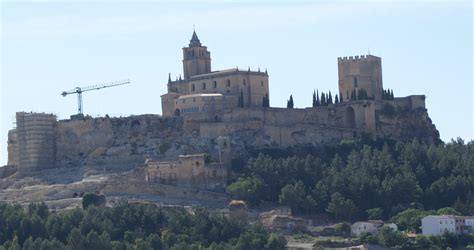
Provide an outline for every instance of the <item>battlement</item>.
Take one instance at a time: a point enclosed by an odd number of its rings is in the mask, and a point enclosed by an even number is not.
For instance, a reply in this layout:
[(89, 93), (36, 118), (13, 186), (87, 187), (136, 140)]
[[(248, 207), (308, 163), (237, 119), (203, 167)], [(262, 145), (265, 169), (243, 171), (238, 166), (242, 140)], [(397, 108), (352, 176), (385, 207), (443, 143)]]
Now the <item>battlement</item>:
[(359, 56), (352, 56), (346, 57), (348, 56), (342, 57), (338, 57), (338, 63), (344, 62), (361, 61), (381, 61), (381, 58), (376, 56), (370, 55), (361, 55)]

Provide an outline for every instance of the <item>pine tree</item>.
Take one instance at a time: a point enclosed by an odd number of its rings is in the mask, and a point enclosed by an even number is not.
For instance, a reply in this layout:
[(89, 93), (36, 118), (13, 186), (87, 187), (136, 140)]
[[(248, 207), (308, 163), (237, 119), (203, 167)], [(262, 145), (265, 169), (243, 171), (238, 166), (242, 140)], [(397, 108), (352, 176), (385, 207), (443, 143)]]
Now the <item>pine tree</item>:
[(291, 94), (290, 97), (290, 98), (287, 103), (287, 108), (289, 108), (293, 109), (294, 105), (293, 99)]

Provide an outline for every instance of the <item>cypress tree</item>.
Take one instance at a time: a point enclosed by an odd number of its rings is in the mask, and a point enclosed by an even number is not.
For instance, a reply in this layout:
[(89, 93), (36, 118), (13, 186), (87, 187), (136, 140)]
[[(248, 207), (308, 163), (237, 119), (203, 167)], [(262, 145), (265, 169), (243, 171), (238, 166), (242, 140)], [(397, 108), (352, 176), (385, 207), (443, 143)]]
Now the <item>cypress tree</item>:
[(317, 106), (321, 106), (321, 103), (319, 95), (319, 91), (317, 88), (316, 93), (316, 100)]
[(332, 104), (333, 103), (333, 99), (332, 96), (331, 91), (329, 91), (328, 104)]
[(313, 97), (312, 106), (313, 108), (317, 106), (316, 93), (316, 91), (313, 92)]
[(338, 104), (339, 103), (339, 99), (337, 93), (335, 96), (335, 104)]
[(287, 103), (287, 108), (291, 108), (291, 110), (294, 106), (294, 104), (293, 99), (291, 94), (290, 97), (290, 98)]
[(393, 100), (394, 100), (393, 88), (390, 92), (390, 99)]
[(322, 92), (321, 95), (321, 106), (325, 106), (326, 104), (326, 100), (324, 92)]

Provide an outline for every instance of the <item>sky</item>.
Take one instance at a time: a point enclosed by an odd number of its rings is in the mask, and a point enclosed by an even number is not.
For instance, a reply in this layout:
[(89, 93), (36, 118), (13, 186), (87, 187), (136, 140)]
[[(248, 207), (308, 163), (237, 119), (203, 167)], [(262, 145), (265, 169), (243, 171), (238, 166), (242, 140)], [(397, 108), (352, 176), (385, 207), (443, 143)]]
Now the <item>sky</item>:
[(15, 111), (26, 111), (54, 113), (62, 120), (77, 112), (77, 100), (75, 95), (61, 96), (61, 92), (78, 87), (130, 78), (131, 84), (83, 93), (84, 113), (91, 115), (127, 116), (133, 114), (161, 114), (160, 95), (165, 94), (168, 72), (174, 78), (182, 74), (182, 48), (189, 43), (194, 26), (202, 44), (211, 52), (213, 70), (235, 67), (268, 70), (269, 77), (271, 106), (284, 108), (289, 95), (293, 95), (295, 108), (311, 107), (312, 94), (315, 89), (337, 93), (337, 57), (371, 54), (382, 58), (384, 88), (393, 89), (395, 96), (425, 94), (427, 111), (444, 141), (459, 137), (467, 141), (474, 139), (473, 43), (472, 38), (473, 29), (472, 2), (468, 1), (286, 1), (253, 3), (249, 1), (182, 1), (172, 2), (144, 1), (121, 1), (11, 1), (5, 0), (0, 3), (1, 22), (0, 107), (1, 113), (0, 142), (0, 166), (7, 163), (7, 133), (13, 126)]

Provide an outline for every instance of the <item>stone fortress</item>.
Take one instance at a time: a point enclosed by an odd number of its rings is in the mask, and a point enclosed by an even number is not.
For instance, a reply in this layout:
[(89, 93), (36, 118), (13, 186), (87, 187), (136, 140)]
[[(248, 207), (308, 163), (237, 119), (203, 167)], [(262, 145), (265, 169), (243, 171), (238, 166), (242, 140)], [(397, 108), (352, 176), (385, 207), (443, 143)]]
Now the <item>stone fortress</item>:
[[(147, 161), (144, 179), (155, 181), (202, 185), (199, 187), (219, 186), (235, 159), (248, 158), (251, 151), (270, 149), (283, 149), (299, 147), (315, 147), (352, 139), (362, 136), (400, 140), (410, 140), (414, 138), (429, 141), (439, 141), (439, 134), (428, 115), (425, 105), (425, 95), (419, 95), (393, 98), (389, 100), (382, 98), (383, 87), (381, 58), (372, 55), (338, 58), (339, 93), (341, 102), (324, 106), (296, 109), (269, 107), (269, 76), (267, 72), (233, 69), (211, 71), (211, 54), (193, 32), (189, 47), (183, 48), (183, 76), (173, 80), (168, 76), (168, 92), (161, 96), (162, 106), (162, 115), (141, 115), (117, 118), (110, 117), (58, 120), (52, 114), (17, 112), (16, 117), (16, 127), (8, 132), (8, 165), (16, 166), (19, 171), (32, 172), (47, 169), (79, 169), (93, 166), (107, 171), (118, 172), (133, 169)], [(221, 140), (217, 138), (224, 138), (228, 146), (223, 160)], [(351, 98), (352, 93), (365, 92), (366, 99)], [(209, 164), (204, 164), (203, 153), (207, 154)], [(160, 163), (164, 172), (157, 175)]]

